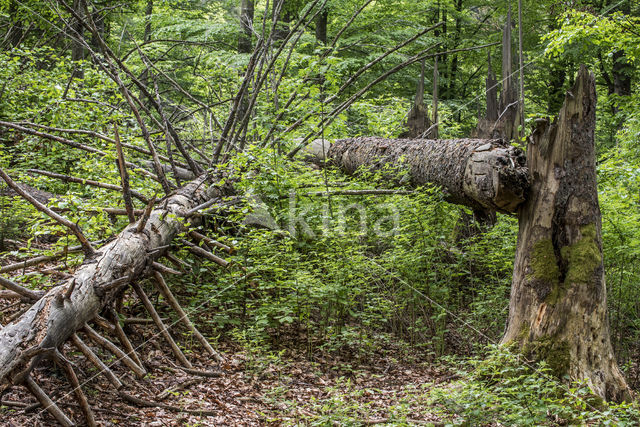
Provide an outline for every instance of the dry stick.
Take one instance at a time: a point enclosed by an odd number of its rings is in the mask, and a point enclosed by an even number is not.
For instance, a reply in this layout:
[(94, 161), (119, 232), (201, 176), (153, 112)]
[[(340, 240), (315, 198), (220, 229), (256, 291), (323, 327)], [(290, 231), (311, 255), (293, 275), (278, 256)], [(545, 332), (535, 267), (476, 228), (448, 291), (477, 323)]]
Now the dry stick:
[[(194, 369), (187, 368), (183, 367), (178, 367), (178, 369), (186, 373), (198, 376), (209, 378), (217, 378), (222, 376), (222, 373), (217, 371), (205, 371)], [(178, 372), (179, 370), (164, 366), (157, 366), (159, 369), (174, 373)]]
[(168, 260), (175, 266), (180, 269), (187, 268), (185, 269), (190, 269), (191, 266), (187, 263), (170, 253), (167, 253), (163, 256)]
[[(138, 324), (143, 325), (154, 323), (153, 319), (136, 317), (131, 317), (133, 318), (127, 318), (123, 319), (123, 323), (126, 325), (134, 325)], [(161, 320), (165, 321), (170, 320), (167, 318), (161, 318)]]
[[(127, 209), (117, 208), (102, 208), (102, 212), (103, 211), (108, 214), (112, 215), (123, 216), (127, 216), (128, 214), (126, 210)], [(134, 209), (134, 215), (138, 216), (143, 214), (145, 210), (141, 209)], [(97, 209), (95, 212), (99, 212)]]
[(60, 224), (69, 228), (79, 241), (83, 248), (83, 252), (88, 256), (95, 254), (95, 250), (80, 229), (78, 225), (59, 215), (47, 207), (21, 188), (0, 168), (0, 176), (7, 184), (10, 187), (17, 193), (30, 203), (38, 210), (46, 214)]
[[(290, 97), (285, 104), (281, 111), (276, 117), (273, 121), (274, 125), (270, 127), (269, 131), (263, 141), (262, 145), (267, 144), (274, 132), (275, 132), (276, 128), (275, 124), (279, 123), (284, 114), (289, 111), (289, 107), (298, 96), (298, 90), (302, 87), (298, 86), (293, 92)], [(309, 98), (310, 90), (308, 90), (306, 94), (301, 98), (301, 102)], [(297, 103), (296, 108), (298, 104)]]
[(143, 215), (138, 224), (136, 229), (137, 233), (141, 233), (143, 230), (149, 218), (156, 201), (156, 196), (154, 195), (148, 204), (144, 211)]
[(326, 103), (331, 103), (348, 87), (364, 73), (388, 56), (411, 43), (427, 33), (444, 25), (444, 22), (440, 22), (432, 26), (424, 29), (409, 39), (393, 47), (360, 69), (355, 73), (339, 88), (337, 92), (326, 100)]
[(393, 190), (379, 189), (364, 189), (360, 190), (345, 190), (327, 191), (309, 192), (305, 194), (308, 196), (316, 196), (339, 195), (403, 195), (407, 195), (414, 194), (416, 193), (413, 191)]
[(331, 44), (331, 48), (329, 51), (333, 50), (342, 34), (349, 28), (356, 18), (373, 0), (367, 0), (351, 17), (347, 22), (338, 32), (334, 38)]
[(171, 388), (168, 388), (156, 396), (159, 400), (163, 400), (172, 395), (174, 395), (179, 391), (183, 390), (203, 381), (203, 379), (199, 378), (193, 378), (183, 382), (176, 385)]
[(30, 375), (25, 380), (25, 385), (47, 411), (62, 425), (66, 427), (70, 427), (75, 425), (47, 395), (33, 379)]
[(519, 84), (520, 88), (520, 111), (521, 129), (520, 136), (523, 137), (525, 136), (525, 127), (524, 96), (524, 67), (523, 44), (523, 39), (522, 16), (522, 0), (518, 0), (518, 20), (519, 42), (519, 68), (520, 80)]
[(161, 273), (155, 270), (154, 275), (156, 288), (161, 292), (167, 301), (180, 317), (179, 320), (193, 333), (196, 338), (203, 346), (219, 363), (223, 363), (224, 359), (220, 355), (210, 344), (207, 340), (194, 326), (167, 285)]
[[(329, 103), (336, 99), (343, 92), (362, 74), (389, 55), (414, 41), (426, 33), (435, 29), (444, 24), (445, 23), (441, 22), (423, 30), (404, 42), (390, 49), (360, 69), (353, 75), (339, 88), (337, 92), (325, 101), (325, 103)], [(287, 134), (296, 128), (313, 114), (313, 111), (297, 121), (283, 132), (282, 135)], [(272, 126), (265, 140), (266, 142), (275, 130), (275, 126)], [(352, 18), (349, 25), (357, 15), (370, 2), (367, 2)], [(292, 101), (297, 94), (297, 89), (289, 99), (288, 104)], [(284, 111), (278, 115), (275, 121), (277, 123), (284, 113)], [(340, 35), (340, 34), (338, 34), (332, 45), (332, 48)], [(329, 49), (321, 58), (326, 57), (330, 51)], [(272, 148), (274, 143), (270, 144)], [(345, 30), (346, 26), (342, 28)]]
[(121, 361), (135, 373), (138, 378), (143, 378), (147, 373), (145, 369), (133, 360), (123, 351), (110, 341), (102, 336), (88, 325), (85, 325), (84, 330), (88, 337), (105, 349), (112, 353)]
[(177, 345), (171, 336), (151, 302), (146, 294), (138, 283), (133, 283), (132, 286), (138, 296), (153, 319), (155, 324), (160, 330), (160, 332), (169, 344), (175, 356), (185, 367), (192, 368), (191, 364)]
[(220, 410), (196, 410), (181, 408), (179, 407), (158, 402), (141, 399), (130, 395), (122, 391), (118, 393), (123, 399), (140, 406), (147, 407), (155, 407), (172, 411), (176, 412), (180, 412), (204, 416), (216, 416), (220, 414)]
[(241, 102), (247, 91), (250, 83), (252, 79), (258, 57), (260, 56), (263, 50), (264, 43), (264, 39), (259, 39), (255, 49), (249, 60), (246, 73), (240, 88), (234, 100), (231, 112), (230, 112), (218, 142), (214, 150), (213, 157), (213, 162), (217, 164), (228, 135), (236, 121), (236, 115)]
[(77, 398), (80, 403), (80, 407), (85, 417), (88, 426), (92, 427), (97, 426), (93, 412), (83, 391), (71, 363), (60, 351), (56, 350), (54, 357), (56, 363), (64, 370), (68, 380), (70, 383)]
[[(109, 59), (109, 53), (114, 56), (112, 52), (101, 37), (89, 12), (86, 3), (82, 1), (80, 5), (84, 7), (86, 14), (89, 19), (89, 24), (78, 13), (75, 9), (71, 7), (65, 2), (61, 1), (64, 6), (82, 26), (87, 27), (92, 33), (94, 38), (100, 45), (103, 51), (106, 55), (99, 57), (89, 44), (78, 34), (78, 39), (92, 56), (97, 64), (105, 71), (117, 85), (130, 108), (141, 130), (144, 139), (151, 154), (155, 171), (166, 195), (170, 193), (171, 187), (160, 164), (158, 156), (152, 141), (147, 127), (133, 101), (130, 91), (120, 78), (112, 63)], [(67, 24), (72, 31), (76, 33), (75, 29)], [(108, 63), (111, 67), (106, 66), (103, 61)]]
[(117, 155), (117, 163), (121, 179), (121, 189), (129, 222), (133, 224), (136, 220), (134, 213), (133, 203), (131, 198), (132, 194), (130, 188), (128, 172), (126, 168), (125, 161), (117, 126), (114, 122), (114, 137)]
[[(81, 178), (71, 176), (48, 171), (36, 169), (27, 169), (27, 172), (59, 179), (65, 182), (75, 183), (97, 187), (120, 192), (124, 191), (122, 187), (114, 184), (110, 184), (92, 180)], [(148, 199), (139, 192), (132, 190), (131, 195), (144, 203), (148, 203)]]
[(216, 199), (212, 199), (197, 206), (188, 211), (184, 214), (184, 218), (188, 218), (193, 215), (198, 213), (200, 211), (208, 208), (219, 202), (220, 201)]
[(4, 278), (0, 276), (0, 286), (4, 287), (9, 290), (14, 292), (22, 297), (26, 298), (30, 301), (36, 301), (40, 299), (44, 295), (44, 291), (37, 292), (26, 288), (8, 279)]
[[(25, 269), (28, 267), (44, 263), (55, 260), (65, 255), (65, 253), (63, 252), (53, 255), (46, 255), (40, 256), (16, 263), (5, 266), (0, 269), (0, 273), (11, 272), (17, 270)], [(81, 249), (81, 247), (78, 248)]]
[(215, 240), (194, 230), (193, 230), (188, 233), (194, 239), (203, 241), (210, 245), (215, 246), (225, 251), (230, 254), (233, 254), (234, 248), (230, 247)]
[[(306, 12), (298, 21), (292, 30), (288, 34), (286, 38), (282, 42), (279, 48), (273, 56), (265, 69), (259, 77), (254, 86), (254, 93), (250, 100), (244, 116), (232, 139), (231, 143), (233, 144), (241, 132), (247, 125), (250, 117), (250, 113), (253, 109), (258, 97), (260, 90), (279, 57), (292, 36), (297, 32), (299, 27), (306, 21), (302, 29), (303, 31), (322, 9), (328, 0), (315, 0), (308, 8)], [(307, 18), (311, 12), (320, 1), (322, 1), (321, 6), (311, 19), (307, 20)]]
[(158, 262), (153, 262), (152, 267), (156, 270), (160, 272), (170, 274), (177, 275), (181, 275), (183, 274), (179, 271), (175, 270)]
[[(10, 122), (0, 121), (0, 126), (9, 128), (32, 135), (58, 142), (65, 145), (88, 152), (101, 155), (102, 156), (108, 156), (105, 152), (95, 148), (61, 137), (47, 133), (38, 131)], [(158, 177), (140, 166), (127, 162), (127, 166), (148, 177), (156, 181), (159, 181)]]
[[(328, 118), (322, 120), (315, 131), (310, 132), (303, 141), (287, 154), (288, 158), (293, 158), (297, 154), (299, 150), (303, 148), (309, 140), (320, 133), (322, 128), (332, 123), (338, 115), (358, 99), (372, 87), (384, 80), (392, 74), (418, 61), (432, 57), (452, 53), (464, 51), (476, 50), (502, 44), (499, 42), (496, 42), (487, 44), (465, 48), (454, 49), (447, 51), (430, 54), (425, 55), (425, 52), (439, 45), (439, 43), (424, 50), (415, 56), (396, 66), (384, 73), (337, 107), (329, 114)], [(314, 113), (310, 113), (309, 116)]]
[[(249, 86), (253, 80), (255, 86), (256, 74), (255, 67), (258, 56), (260, 59), (257, 75), (261, 74), (264, 65), (267, 59), (273, 38), (284, 1), (277, 2), (274, 0), (272, 11), (272, 26), (266, 41), (264, 40), (267, 18), (266, 12), (263, 17), (262, 36), (258, 38), (258, 42), (250, 58), (241, 87), (234, 99), (234, 104), (231, 112), (226, 122), (220, 138), (214, 152), (214, 160), (216, 163), (229, 134), (233, 137), (238, 120), (243, 118), (237, 116), (238, 109), (245, 100), (245, 96), (249, 95)], [(286, 38), (282, 43), (281, 48), (285, 45), (292, 33), (293, 32), (289, 32)], [(247, 106), (245, 113), (252, 111)], [(226, 150), (229, 152), (231, 147)]]
[[(70, 129), (58, 128), (25, 121), (20, 121), (15, 124), (40, 128), (52, 132), (57, 132), (73, 134), (78, 134), (92, 136), (114, 145), (115, 145), (115, 140), (103, 134), (93, 131), (78, 129)], [(147, 149), (134, 145), (121, 142), (122, 147), (133, 150), (142, 154), (151, 155), (151, 154)], [(159, 159), (165, 161), (170, 161), (165, 155), (158, 154)], [(189, 167), (185, 164), (180, 162), (176, 162), (177, 165), (181, 167)]]
[[(178, 187), (181, 187), (182, 185), (175, 162), (174, 161), (171, 144), (172, 140), (171, 135), (168, 130), (168, 124), (166, 119), (162, 113), (167, 154), (169, 159), (170, 166)], [(153, 79), (155, 91), (159, 104), (161, 100), (160, 96), (160, 92), (158, 88), (157, 80), (149, 68), (149, 73)]]
[(102, 362), (89, 346), (87, 346), (78, 336), (75, 332), (71, 337), (74, 344), (85, 356), (99, 371), (101, 373), (113, 384), (116, 389), (120, 389), (123, 385), (122, 383), (111, 370), (108, 366)]
[(135, 361), (138, 366), (143, 367), (143, 363), (142, 362), (130, 341), (126, 335), (119, 322), (119, 318), (115, 310), (111, 309), (109, 312), (111, 315), (113, 323), (114, 331), (117, 336), (119, 340), (126, 350), (128, 355)]
[(187, 246), (187, 249), (194, 254), (207, 259), (214, 262), (219, 265), (226, 268), (230, 263), (230, 262), (223, 259), (200, 247), (186, 240), (181, 239), (181, 243)]
[[(384, 73), (348, 99), (340, 104), (331, 111), (326, 118), (322, 118), (315, 131), (311, 131), (295, 148), (288, 153), (288, 158), (293, 158), (301, 148), (305, 146), (308, 141), (317, 135), (327, 126), (332, 123), (336, 116), (347, 108), (358, 99), (372, 87), (396, 72), (414, 63), (427, 57), (426, 52), (440, 45), (440, 42), (423, 50), (419, 53)], [(301, 120), (305, 120), (315, 114), (317, 111), (311, 111)], [(290, 128), (284, 131), (281, 136), (291, 131), (295, 127), (291, 126)], [(298, 120), (297, 124), (302, 121)]]
[[(103, 57), (109, 62), (109, 56), (117, 64), (118, 68), (124, 72), (139, 89), (164, 120), (166, 120), (168, 129), (178, 149), (194, 174), (197, 176), (202, 172), (201, 168), (196, 164), (185, 149), (180, 140), (179, 136), (171, 124), (162, 113), (161, 105), (156, 102), (154, 98), (145, 85), (136, 78), (136, 77), (115, 53), (111, 49), (106, 43), (97, 28), (91, 14), (89, 12), (86, 2), (82, 2), (82, 5), (88, 18), (88, 22), (84, 21), (75, 10), (62, 1), (62, 3), (75, 17), (81, 21), (83, 26), (87, 27), (92, 33), (93, 39), (97, 41), (105, 55)], [(137, 110), (133, 104), (129, 102), (128, 95), (124, 95), (131, 107), (144, 135), (147, 131), (145, 126), (139, 119)], [(156, 165), (157, 155), (154, 147), (147, 135), (145, 138), (151, 153), (154, 159), (154, 165)], [(117, 73), (111, 73), (119, 85), (122, 83)], [(162, 179), (165, 175), (157, 172)], [(168, 194), (170, 191), (164, 190)], [(86, 46), (86, 42), (82, 43)], [(125, 88), (128, 93), (129, 90)]]
[(10, 290), (6, 290), (2, 289), (0, 292), (0, 298), (9, 299), (19, 299), (21, 300), (7, 307), (3, 307), (1, 311), (3, 312), (20, 304), (24, 302), (33, 302), (34, 300), (29, 297), (25, 297), (25, 296), (18, 293)]

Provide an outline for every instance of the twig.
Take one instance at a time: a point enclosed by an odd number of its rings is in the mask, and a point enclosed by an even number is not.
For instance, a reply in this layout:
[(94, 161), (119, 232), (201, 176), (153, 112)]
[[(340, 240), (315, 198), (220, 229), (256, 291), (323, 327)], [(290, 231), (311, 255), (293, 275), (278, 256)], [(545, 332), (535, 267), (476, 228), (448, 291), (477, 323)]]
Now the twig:
[[(28, 172), (50, 177), (62, 180), (62, 181), (75, 183), (97, 187), (121, 192), (123, 191), (123, 187), (117, 185), (105, 183), (97, 181), (65, 175), (43, 170), (35, 169), (27, 169)], [(132, 189), (130, 194), (145, 203), (147, 203), (148, 199), (140, 193)]]
[(198, 232), (193, 230), (194, 231), (190, 231), (189, 235), (193, 238), (197, 240), (201, 240), (211, 245), (219, 248), (230, 254), (234, 254), (234, 248), (230, 247), (211, 238)]
[(175, 406), (153, 401), (146, 400), (136, 397), (130, 395), (122, 391), (118, 393), (123, 399), (140, 406), (149, 407), (155, 407), (164, 409), (176, 412), (181, 412), (198, 415), (205, 416), (214, 416), (219, 415), (220, 411), (206, 410), (203, 409), (199, 410), (195, 410), (182, 408)]
[[(38, 131), (15, 124), (15, 123), (0, 121), (0, 126), (11, 128), (28, 134), (55, 141), (68, 146), (95, 154), (98, 154), (102, 156), (108, 156), (105, 152), (95, 148), (82, 144), (54, 135)], [(127, 162), (127, 166), (152, 179), (159, 182), (159, 178), (155, 175), (140, 166)]]
[(41, 291), (37, 292), (26, 288), (10, 280), (0, 276), (0, 285), (31, 301), (37, 301), (43, 296), (45, 292)]
[(6, 174), (2, 168), (0, 168), (0, 176), (7, 184), (10, 187), (17, 193), (30, 203), (38, 210), (46, 214), (59, 223), (65, 226), (71, 230), (73, 234), (77, 237), (83, 248), (85, 255), (90, 256), (95, 254), (95, 250), (80, 229), (78, 225), (57, 214), (47, 207), (21, 188)]
[(54, 357), (56, 363), (63, 368), (67, 377), (80, 404), (80, 407), (85, 417), (87, 424), (91, 427), (97, 426), (93, 412), (83, 391), (71, 363), (60, 350), (55, 350)]
[(128, 354), (139, 366), (143, 367), (142, 361), (139, 357), (133, 346), (120, 325), (118, 315), (112, 308), (109, 312), (112, 322), (113, 322), (114, 330), (119, 340), (126, 350)]
[(207, 259), (221, 266), (226, 268), (231, 262), (225, 260), (202, 248), (186, 240), (181, 239), (181, 243), (187, 246), (187, 249), (194, 254)]
[(183, 274), (179, 271), (175, 270), (158, 262), (153, 262), (152, 266), (155, 270), (160, 272), (162, 273), (166, 273), (176, 275), (181, 275)]
[(84, 330), (88, 337), (99, 345), (112, 353), (135, 373), (138, 378), (143, 378), (147, 373), (145, 369), (134, 361), (123, 351), (110, 341), (102, 336), (88, 325), (85, 325)]
[(156, 198), (155, 194), (154, 196), (149, 202), (146, 207), (142, 217), (139, 222), (136, 229), (137, 233), (141, 233), (143, 230), (150, 216), (152, 210), (155, 204)]

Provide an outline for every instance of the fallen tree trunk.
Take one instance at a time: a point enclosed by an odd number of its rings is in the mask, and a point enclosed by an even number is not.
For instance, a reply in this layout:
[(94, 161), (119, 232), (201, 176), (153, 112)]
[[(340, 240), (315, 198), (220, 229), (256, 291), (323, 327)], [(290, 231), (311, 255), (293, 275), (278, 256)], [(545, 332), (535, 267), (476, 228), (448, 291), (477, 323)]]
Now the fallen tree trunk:
[(42, 356), (53, 352), (87, 322), (95, 317), (112, 299), (117, 292), (130, 283), (141, 279), (152, 273), (153, 262), (164, 252), (158, 249), (169, 245), (178, 232), (187, 231), (180, 220), (182, 215), (205, 201), (219, 198), (229, 189), (208, 185), (209, 178), (203, 175), (166, 198), (150, 215), (139, 233), (140, 224), (128, 227), (111, 242), (101, 247), (97, 253), (87, 258), (71, 279), (49, 291), (15, 322), (0, 329), (0, 393), (11, 385), (21, 383)]
[(477, 139), (431, 140), (418, 139), (410, 140), (364, 137), (360, 138), (338, 140), (331, 144), (317, 140), (312, 143), (308, 151), (316, 163), (321, 163), (325, 159), (338, 167), (347, 174), (353, 174), (360, 168), (364, 168), (368, 171), (380, 171), (391, 179), (398, 179), (398, 172), (407, 172), (407, 176), (398, 180), (402, 183), (406, 182), (416, 186), (434, 184), (442, 187), (449, 201), (471, 207), (476, 210), (486, 210), (513, 213), (525, 199), (529, 184), (529, 177), (523, 152), (498, 140)]

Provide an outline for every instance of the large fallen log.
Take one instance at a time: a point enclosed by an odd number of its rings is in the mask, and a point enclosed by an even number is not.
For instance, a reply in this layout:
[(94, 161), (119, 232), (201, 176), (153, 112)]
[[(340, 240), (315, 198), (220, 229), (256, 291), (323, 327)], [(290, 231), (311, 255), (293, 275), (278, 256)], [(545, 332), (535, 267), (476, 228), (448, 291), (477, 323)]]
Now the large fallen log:
[(49, 291), (16, 321), (0, 329), (0, 393), (11, 385), (24, 381), (32, 368), (44, 355), (50, 354), (99, 313), (122, 288), (151, 274), (153, 263), (163, 252), (157, 249), (168, 246), (178, 232), (187, 231), (180, 218), (188, 211), (208, 200), (219, 198), (230, 188), (211, 185), (211, 179), (203, 175), (160, 202), (150, 215), (140, 233), (136, 224), (129, 226), (112, 241), (100, 248), (96, 254), (87, 258), (71, 279)]
[(348, 174), (353, 174), (360, 168), (364, 168), (368, 171), (379, 171), (393, 179), (397, 176), (398, 171), (407, 172), (408, 183), (416, 186), (434, 184), (442, 187), (449, 201), (476, 209), (512, 213), (525, 199), (529, 184), (529, 174), (525, 165), (526, 159), (522, 150), (504, 143), (500, 140), (480, 139), (435, 140), (417, 139), (410, 140), (364, 137), (338, 140), (331, 144), (318, 139), (312, 143), (308, 151), (316, 162), (322, 162), (324, 158)]

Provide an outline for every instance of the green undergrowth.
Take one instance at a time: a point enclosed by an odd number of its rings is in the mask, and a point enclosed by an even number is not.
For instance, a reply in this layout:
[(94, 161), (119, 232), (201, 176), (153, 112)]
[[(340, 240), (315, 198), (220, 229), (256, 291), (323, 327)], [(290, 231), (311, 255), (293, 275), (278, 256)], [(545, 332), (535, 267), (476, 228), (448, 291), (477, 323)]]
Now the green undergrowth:
[(629, 404), (603, 403), (601, 399), (591, 393), (587, 385), (575, 383), (569, 386), (554, 378), (551, 367), (543, 362), (534, 366), (504, 347), (490, 347), (487, 357), (466, 361), (461, 367), (461, 380), (432, 388), (429, 392), (429, 403), (441, 408), (443, 417), (448, 419), (452, 425), (488, 425), (492, 424), (532, 426), (541, 425), (637, 425), (640, 413), (637, 403)]

